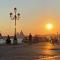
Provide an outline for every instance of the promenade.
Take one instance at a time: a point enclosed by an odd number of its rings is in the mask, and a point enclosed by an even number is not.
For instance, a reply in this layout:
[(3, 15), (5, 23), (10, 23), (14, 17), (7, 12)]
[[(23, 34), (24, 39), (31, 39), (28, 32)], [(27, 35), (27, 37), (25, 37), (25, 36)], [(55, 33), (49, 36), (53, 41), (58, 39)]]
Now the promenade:
[(0, 45), (0, 60), (60, 60), (60, 45), (56, 45), (55, 43), (55, 45), (45, 42), (41, 42), (41, 43), (29, 45), (25, 45), (27, 44), (23, 45), (22, 44), (20, 45)]

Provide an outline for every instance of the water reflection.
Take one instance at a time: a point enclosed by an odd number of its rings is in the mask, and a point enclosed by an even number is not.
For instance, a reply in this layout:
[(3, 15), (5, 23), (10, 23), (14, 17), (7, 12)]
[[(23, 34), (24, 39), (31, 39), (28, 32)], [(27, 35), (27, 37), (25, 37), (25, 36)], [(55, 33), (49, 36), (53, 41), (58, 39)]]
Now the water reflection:
[(44, 47), (48, 50), (50, 50), (50, 49), (54, 48), (54, 45), (50, 43), (46, 43)]
[[(44, 42), (37, 44), (33, 45), (31, 50), (33, 55), (30, 56), (32, 56), (34, 60), (60, 60), (59, 57), (60, 59), (60, 45), (56, 44), (52, 44), (48, 42)], [(39, 58), (34, 58), (37, 57)]]
[(59, 57), (55, 54), (58, 53), (54, 50), (51, 50), (55, 48), (55, 46), (53, 44), (49, 43), (45, 43), (44, 48), (43, 46), (42, 52), (43, 58), (40, 58), (40, 60), (43, 60), (41, 59), (46, 60), (57, 60), (55, 58)]

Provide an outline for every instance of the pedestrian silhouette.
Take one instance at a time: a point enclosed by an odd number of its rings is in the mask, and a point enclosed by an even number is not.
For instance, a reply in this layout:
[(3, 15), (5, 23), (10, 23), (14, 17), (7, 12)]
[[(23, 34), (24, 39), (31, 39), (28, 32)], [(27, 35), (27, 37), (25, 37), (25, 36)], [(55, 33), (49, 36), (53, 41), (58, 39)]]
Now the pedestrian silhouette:
[(32, 36), (30, 32), (29, 37), (29, 44), (32, 44)]

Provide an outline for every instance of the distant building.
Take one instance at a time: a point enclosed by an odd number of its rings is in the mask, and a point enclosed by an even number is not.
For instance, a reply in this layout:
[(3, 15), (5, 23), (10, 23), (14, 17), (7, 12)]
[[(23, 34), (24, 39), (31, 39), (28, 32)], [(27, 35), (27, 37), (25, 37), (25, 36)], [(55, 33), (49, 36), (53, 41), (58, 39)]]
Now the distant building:
[(21, 30), (20, 34), (20, 38), (24, 39), (25, 36), (22, 30)]

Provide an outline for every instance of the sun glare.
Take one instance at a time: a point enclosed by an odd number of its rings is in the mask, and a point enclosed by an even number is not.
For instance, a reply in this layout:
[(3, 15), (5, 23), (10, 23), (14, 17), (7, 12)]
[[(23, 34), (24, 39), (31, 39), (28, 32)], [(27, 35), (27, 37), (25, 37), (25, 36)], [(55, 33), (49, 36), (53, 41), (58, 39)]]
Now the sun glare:
[(46, 29), (50, 30), (53, 29), (53, 24), (49, 23), (47, 24), (46, 25)]

